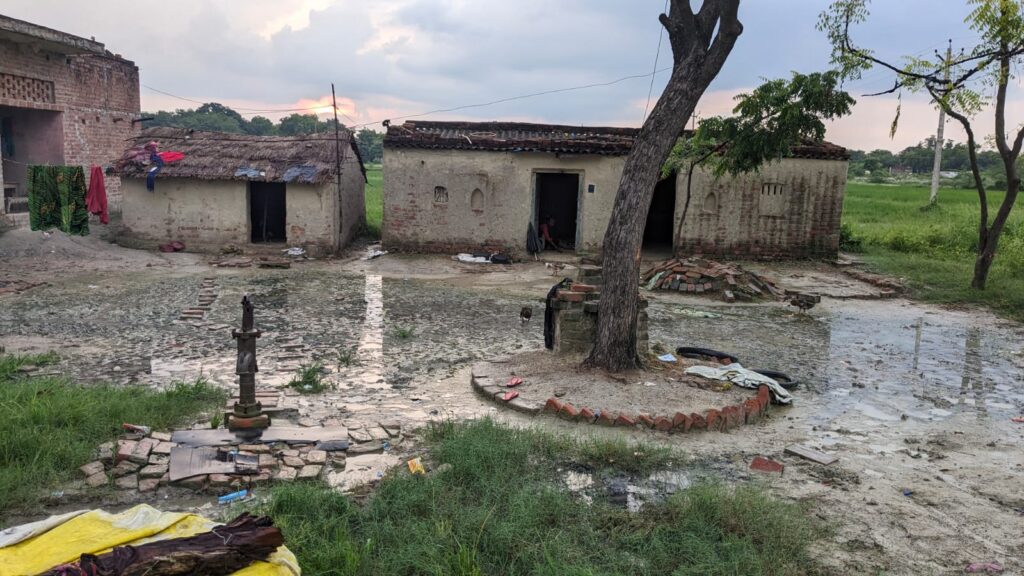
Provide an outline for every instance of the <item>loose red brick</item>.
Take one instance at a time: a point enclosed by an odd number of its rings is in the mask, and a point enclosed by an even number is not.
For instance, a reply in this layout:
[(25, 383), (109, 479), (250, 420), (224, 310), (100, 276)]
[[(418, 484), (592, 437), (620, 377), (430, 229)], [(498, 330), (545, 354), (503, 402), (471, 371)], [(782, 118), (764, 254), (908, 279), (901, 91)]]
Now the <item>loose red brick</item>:
[(584, 407), (579, 410), (578, 418), (581, 422), (592, 423), (596, 418), (595, 414), (592, 410), (587, 407)]
[(757, 455), (750, 464), (750, 469), (766, 473), (775, 473), (784, 474), (784, 465), (778, 462)]
[(703, 415), (696, 413), (691, 413), (690, 417), (691, 423), (690, 429), (695, 430), (707, 430), (707, 423), (706, 419)]
[(562, 408), (562, 402), (554, 397), (549, 397), (544, 407), (544, 412), (558, 413)]
[(672, 431), (673, 426), (673, 421), (666, 417), (660, 416), (654, 419), (654, 428), (659, 431), (666, 432)]
[(558, 413), (560, 417), (570, 420), (574, 420), (578, 417), (579, 413), (575, 407), (569, 403), (564, 403)]
[(637, 423), (647, 428), (652, 428), (654, 425), (654, 418), (650, 415), (642, 413), (637, 416)]
[(618, 415), (612, 411), (602, 410), (598, 413), (596, 423), (600, 425), (607, 426), (614, 426)]
[(771, 397), (771, 393), (769, 387), (765, 385), (761, 385), (758, 389), (758, 398), (763, 400), (761, 401), (766, 404), (770, 403)]
[(751, 424), (755, 423), (760, 419), (761, 409), (761, 402), (755, 398), (746, 400), (743, 404), (745, 424)]
[(692, 425), (692, 418), (681, 412), (677, 412), (672, 420), (672, 425), (674, 430), (679, 433), (684, 433), (689, 431)]
[(562, 301), (569, 302), (579, 303), (584, 301), (585, 297), (585, 293), (566, 291), (559, 291), (557, 298)]
[(571, 284), (571, 292), (588, 293), (597, 292), (597, 287), (593, 285), (583, 284)]
[(635, 427), (636, 423), (634, 418), (626, 414), (619, 414), (615, 421), (615, 426), (630, 427)]
[(708, 409), (705, 414), (706, 426), (709, 431), (721, 431), (724, 423), (722, 416), (720, 411), (715, 409)]
[(729, 406), (723, 409), (723, 413), (726, 417), (726, 423), (729, 429), (733, 429), (742, 426), (744, 423), (744, 409), (742, 404), (738, 404)]

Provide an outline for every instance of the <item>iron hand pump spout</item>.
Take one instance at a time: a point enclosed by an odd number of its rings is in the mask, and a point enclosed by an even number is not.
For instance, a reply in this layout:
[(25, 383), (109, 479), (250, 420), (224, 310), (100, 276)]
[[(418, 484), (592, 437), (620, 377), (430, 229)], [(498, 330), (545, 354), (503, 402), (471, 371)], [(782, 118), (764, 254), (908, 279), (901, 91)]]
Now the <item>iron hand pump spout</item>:
[(263, 414), (261, 403), (257, 401), (255, 376), (258, 369), (256, 358), (256, 340), (262, 333), (254, 327), (254, 307), (249, 295), (244, 295), (242, 301), (243, 313), (241, 330), (232, 330), (232, 336), (237, 342), (237, 356), (236, 371), (239, 381), (239, 396), (227, 421), (227, 427), (241, 439), (258, 439), (270, 424), (269, 416)]

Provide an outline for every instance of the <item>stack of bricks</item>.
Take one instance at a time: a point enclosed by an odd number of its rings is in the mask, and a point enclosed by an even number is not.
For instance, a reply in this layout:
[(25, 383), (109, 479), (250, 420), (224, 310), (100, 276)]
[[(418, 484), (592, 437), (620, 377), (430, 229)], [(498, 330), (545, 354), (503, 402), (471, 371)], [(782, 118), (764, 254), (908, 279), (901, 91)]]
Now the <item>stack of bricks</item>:
[[(558, 354), (570, 354), (575, 355), (589, 353), (595, 342), (600, 300), (600, 291), (603, 284), (600, 266), (584, 265), (579, 268), (577, 280), (569, 286), (559, 290), (552, 304), (554, 311), (554, 351)], [(643, 355), (647, 353), (649, 346), (647, 304), (647, 299), (640, 298), (638, 305), (637, 332), (637, 353)]]

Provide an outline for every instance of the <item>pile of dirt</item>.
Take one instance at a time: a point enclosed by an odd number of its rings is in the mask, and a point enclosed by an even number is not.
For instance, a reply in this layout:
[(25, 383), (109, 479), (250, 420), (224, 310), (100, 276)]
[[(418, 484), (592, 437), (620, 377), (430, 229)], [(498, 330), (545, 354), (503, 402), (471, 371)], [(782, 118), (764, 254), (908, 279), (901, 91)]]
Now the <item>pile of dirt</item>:
[(786, 292), (769, 279), (744, 269), (738, 265), (694, 258), (682, 259), (677, 258), (664, 261), (648, 270), (642, 275), (642, 284), (649, 290), (658, 289), (694, 293), (721, 293), (724, 300), (732, 302), (738, 299), (751, 300), (767, 297), (782, 298), (786, 296)]

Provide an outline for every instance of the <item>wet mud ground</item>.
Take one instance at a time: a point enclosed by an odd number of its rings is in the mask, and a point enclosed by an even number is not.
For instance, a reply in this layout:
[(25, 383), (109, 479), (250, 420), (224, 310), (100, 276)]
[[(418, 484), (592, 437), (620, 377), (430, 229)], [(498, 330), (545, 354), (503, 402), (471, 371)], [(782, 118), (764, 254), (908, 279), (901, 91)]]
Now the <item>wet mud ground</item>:
[[(817, 549), (821, 562), (836, 574), (959, 574), (969, 562), (999, 561), (1009, 574), (1024, 573), (1024, 426), (1009, 419), (1024, 413), (1024, 327), (976, 310), (950, 310), (900, 299), (878, 300), (827, 298), (807, 315), (778, 304), (732, 305), (676, 294), (654, 293), (649, 310), (652, 343), (709, 347), (736, 354), (748, 367), (782, 370), (801, 382), (793, 408), (774, 408), (763, 423), (729, 432), (673, 436), (579, 426), (544, 417), (534, 419), (498, 410), (472, 394), (467, 371), (473, 361), (542, 348), (542, 298), (555, 279), (540, 263), (481, 269), (436, 258), (385, 257), (367, 263), (354, 260), (304, 263), (287, 270), (212, 269), (195, 255), (154, 255), (90, 245), (96, 263), (65, 271), (59, 254), (41, 261), (26, 250), (0, 264), (0, 279), (17, 274), (46, 278), (50, 285), (0, 297), (0, 343), (11, 352), (56, 350), (63, 359), (54, 369), (84, 382), (110, 381), (158, 386), (202, 376), (226, 387), (234, 383), (232, 327), (238, 324), (241, 294), (253, 294), (258, 326), (265, 331), (259, 343), (260, 385), (283, 386), (299, 366), (323, 362), (336, 389), (300, 399), (299, 416), (367, 421), (398, 417), (411, 427), (435, 418), (491, 415), (515, 425), (539, 425), (560, 433), (623, 436), (675, 446), (685, 461), (670, 479), (585, 479), (585, 469), (566, 480), (584, 495), (596, 485), (629, 503), (651, 492), (676, 490), (696, 478), (761, 482), (779, 496), (804, 502), (834, 529)], [(368, 276), (381, 276), (380, 355), (365, 356), (370, 301)], [(215, 278), (217, 298), (201, 321), (179, 321), (180, 312), (196, 303), (203, 278)], [(782, 454), (785, 446), (799, 443), (828, 451), (841, 459), (828, 468)], [(788, 267), (779, 279), (798, 285), (829, 283), (839, 272)], [(784, 476), (765, 476), (747, 469), (754, 455), (765, 455), (787, 464)], [(522, 327), (517, 314), (523, 305), (534, 306), (534, 321)], [(19, 268), (18, 257), (34, 262)]]

